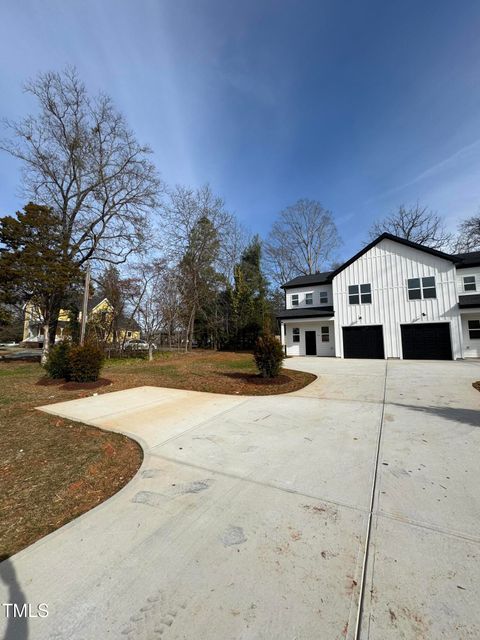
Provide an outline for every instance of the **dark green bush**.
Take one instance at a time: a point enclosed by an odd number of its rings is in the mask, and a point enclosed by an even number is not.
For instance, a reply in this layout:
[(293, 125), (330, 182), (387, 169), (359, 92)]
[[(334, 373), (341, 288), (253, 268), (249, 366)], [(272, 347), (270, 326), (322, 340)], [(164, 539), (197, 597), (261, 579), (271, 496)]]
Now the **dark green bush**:
[(73, 346), (70, 351), (70, 369), (71, 367), (70, 379), (77, 382), (86, 382), (98, 380), (104, 361), (104, 354), (102, 349), (93, 343), (88, 343), (82, 346)]
[(256, 365), (261, 375), (266, 378), (273, 378), (279, 375), (284, 357), (283, 347), (277, 338), (271, 334), (267, 334), (258, 338), (254, 350), (254, 357)]
[(48, 376), (55, 379), (63, 379), (70, 380), (70, 359), (69, 359), (71, 347), (70, 343), (67, 341), (62, 341), (57, 345), (53, 346), (50, 350), (48, 358), (45, 366)]

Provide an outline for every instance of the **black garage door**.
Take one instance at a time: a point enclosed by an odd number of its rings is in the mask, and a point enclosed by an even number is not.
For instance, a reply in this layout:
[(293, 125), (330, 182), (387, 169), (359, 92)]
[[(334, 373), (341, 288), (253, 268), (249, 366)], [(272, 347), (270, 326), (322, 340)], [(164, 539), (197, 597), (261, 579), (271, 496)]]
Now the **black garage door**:
[(343, 327), (344, 358), (359, 358), (384, 359), (384, 353), (383, 333), (381, 325), (371, 325), (373, 326), (351, 327)]
[(404, 359), (421, 359), (444, 360), (452, 360), (452, 355), (449, 323), (424, 323), (416, 324), (401, 325), (403, 356)]

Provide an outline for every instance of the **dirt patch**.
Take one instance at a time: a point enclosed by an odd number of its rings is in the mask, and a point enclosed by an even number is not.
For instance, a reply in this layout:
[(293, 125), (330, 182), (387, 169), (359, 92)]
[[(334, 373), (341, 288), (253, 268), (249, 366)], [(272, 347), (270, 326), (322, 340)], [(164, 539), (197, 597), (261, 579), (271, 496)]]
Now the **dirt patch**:
[(472, 383), (472, 386), (478, 391), (480, 391), (480, 381), (479, 381)]

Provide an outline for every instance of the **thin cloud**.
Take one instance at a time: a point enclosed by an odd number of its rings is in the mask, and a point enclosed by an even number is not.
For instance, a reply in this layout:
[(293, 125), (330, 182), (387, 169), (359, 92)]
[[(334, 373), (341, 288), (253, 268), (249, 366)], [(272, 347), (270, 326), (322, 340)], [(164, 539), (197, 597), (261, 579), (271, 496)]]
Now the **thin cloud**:
[(400, 192), (437, 174), (447, 167), (452, 165), (465, 156), (471, 151), (477, 148), (480, 148), (480, 139), (477, 139), (472, 143), (463, 147), (445, 159), (433, 165), (421, 173), (413, 179), (407, 182), (368, 199), (364, 204), (369, 204)]

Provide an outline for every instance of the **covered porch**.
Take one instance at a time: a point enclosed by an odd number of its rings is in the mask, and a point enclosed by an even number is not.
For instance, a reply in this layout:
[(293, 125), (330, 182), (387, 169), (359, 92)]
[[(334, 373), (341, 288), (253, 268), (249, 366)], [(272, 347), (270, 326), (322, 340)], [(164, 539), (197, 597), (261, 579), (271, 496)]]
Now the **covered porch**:
[(279, 317), (281, 338), (281, 341), (287, 356), (312, 356), (335, 357), (335, 349), (334, 319), (332, 314), (309, 317)]

